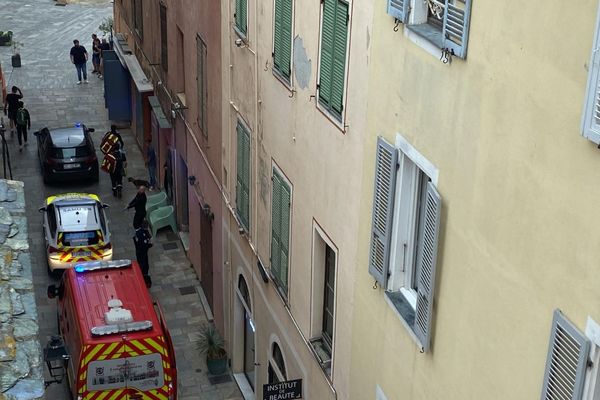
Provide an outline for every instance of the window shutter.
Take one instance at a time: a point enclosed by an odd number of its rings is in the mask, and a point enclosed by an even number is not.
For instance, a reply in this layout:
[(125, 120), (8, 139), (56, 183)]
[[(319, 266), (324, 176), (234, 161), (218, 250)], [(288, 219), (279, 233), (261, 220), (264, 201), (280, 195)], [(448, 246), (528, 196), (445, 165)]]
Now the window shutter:
[(397, 151), (391, 144), (381, 137), (378, 137), (376, 157), (372, 219), (372, 229), (370, 255), (369, 268), (369, 272), (384, 289), (387, 281), (389, 261), (391, 232), (397, 168)]
[(340, 1), (337, 4), (335, 20), (335, 37), (333, 51), (332, 81), (331, 96), (331, 108), (341, 117), (342, 115), (345, 78), (346, 49), (347, 47), (347, 35), (349, 16), (349, 11), (348, 4)]
[(289, 78), (291, 73), (291, 36), (292, 18), (293, 4), (292, 0), (275, 0), (274, 48), (274, 65), (277, 71), (281, 73), (285, 77)]
[(271, 252), (271, 266), (272, 272), (278, 284), (286, 295), (288, 287), (289, 249), (289, 242), (291, 194), (291, 189), (276, 170), (273, 171), (272, 206), (272, 229)]
[(249, 219), (249, 204), (250, 198), (249, 194), (250, 182), (250, 138), (249, 133), (238, 120), (237, 131), (237, 180), (236, 201), (237, 213), (241, 223), (248, 232), (250, 228)]
[(319, 74), (319, 101), (329, 108), (331, 101), (331, 93), (332, 81), (331, 83), (333, 64), (333, 47), (335, 35), (335, 10), (337, 0), (324, 0), (323, 7), (322, 33), (321, 42), (321, 54)]
[(241, 26), (242, 26), (241, 22), (242, 12), (242, 7), (241, 5), (243, 0), (235, 0), (235, 16), (234, 14), (235, 20), (235, 24), (237, 28), (241, 31), (242, 30)]
[(241, 0), (241, 15), (242, 13), (241, 26), (242, 31), (245, 35), (247, 32), (247, 0)]
[(437, 252), (441, 210), (441, 197), (431, 182), (428, 182), (425, 203), (420, 219), (420, 229), (417, 247), (417, 300), (414, 331), (422, 346), (425, 352), (429, 351), (431, 332), (436, 270)]
[(446, 4), (443, 23), (442, 42), (442, 47), (447, 48), (454, 51), (454, 55), (461, 58), (466, 58), (468, 38), (469, 25), (471, 4), (472, 0), (445, 0)]
[(408, 14), (405, 10), (410, 0), (387, 0), (387, 13), (395, 18), (401, 22), (406, 23), (406, 18)]
[(590, 60), (588, 79), (582, 122), (582, 135), (596, 144), (600, 144), (600, 53), (600, 9), (599, 7), (592, 50)]
[(558, 400), (567, 399), (580, 400), (583, 394), (590, 344), (587, 339), (559, 310), (555, 310), (553, 320), (545, 372), (541, 400)]
[(291, 201), (291, 191), (288, 185), (282, 180), (281, 193), (281, 231), (280, 229), (281, 237), (281, 256), (280, 260), (281, 272), (280, 277), (283, 290), (287, 295), (288, 287), (289, 252), (290, 211)]
[(272, 182), (272, 218), (271, 223), (272, 227), (271, 238), (271, 271), (277, 281), (278, 284), (281, 284), (280, 279), (281, 264), (280, 260), (281, 248), (281, 218), (282, 213), (281, 206), (281, 179), (275, 170), (273, 171)]

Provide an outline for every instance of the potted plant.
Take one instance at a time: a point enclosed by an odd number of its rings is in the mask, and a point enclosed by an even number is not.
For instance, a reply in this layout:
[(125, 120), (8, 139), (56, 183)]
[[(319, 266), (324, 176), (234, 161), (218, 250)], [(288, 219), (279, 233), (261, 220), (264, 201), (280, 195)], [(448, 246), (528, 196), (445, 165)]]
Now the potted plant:
[(200, 352), (206, 354), (206, 358), (207, 368), (210, 373), (214, 375), (219, 375), (224, 373), (227, 369), (227, 354), (224, 345), (224, 341), (215, 326), (211, 324), (205, 324), (200, 330), (197, 342), (197, 347)]
[(11, 45), (12, 38), (13, 32), (11, 31), (0, 31), (0, 46), (7, 46)]
[(105, 35), (109, 34), (109, 42), (112, 50), (113, 38), (112, 33), (114, 24), (113, 17), (106, 17), (99, 26), (98, 29)]
[(13, 40), (12, 42), (13, 50), (13, 54), (11, 58), (11, 63), (14, 68), (19, 67), (21, 67), (21, 58), (19, 50), (23, 45), (23, 44), (24, 43)]

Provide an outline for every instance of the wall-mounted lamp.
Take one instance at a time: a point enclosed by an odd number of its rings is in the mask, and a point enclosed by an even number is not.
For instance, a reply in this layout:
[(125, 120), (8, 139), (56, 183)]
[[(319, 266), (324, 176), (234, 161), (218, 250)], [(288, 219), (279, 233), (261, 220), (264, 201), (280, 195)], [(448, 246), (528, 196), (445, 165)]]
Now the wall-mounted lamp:
[(196, 182), (196, 177), (192, 175), (190, 176), (188, 176), (188, 180), (189, 184), (193, 186)]

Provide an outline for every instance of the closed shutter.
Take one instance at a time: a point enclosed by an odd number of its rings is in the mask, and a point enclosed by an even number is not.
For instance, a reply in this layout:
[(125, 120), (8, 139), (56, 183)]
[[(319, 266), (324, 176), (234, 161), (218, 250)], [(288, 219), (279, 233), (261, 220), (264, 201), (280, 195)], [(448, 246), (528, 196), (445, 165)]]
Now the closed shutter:
[(559, 310), (555, 310), (553, 319), (541, 400), (581, 400), (583, 392), (587, 367), (590, 344), (587, 339)]
[(198, 123), (200, 128), (205, 136), (207, 135), (207, 80), (206, 76), (207, 52), (206, 44), (198, 34), (197, 36), (197, 74), (196, 78), (197, 82), (198, 108)]
[(243, 34), (247, 34), (247, 0), (236, 0), (235, 24), (238, 30)]
[(341, 120), (342, 115), (345, 79), (346, 51), (348, 30), (349, 9), (347, 3), (337, 0), (324, 0), (321, 45), (321, 55), (319, 75), (319, 103)]
[(276, 70), (284, 77), (289, 78), (291, 73), (291, 56), (292, 24), (293, 0), (275, 0), (275, 15), (274, 38), (274, 65)]
[(277, 171), (273, 171), (272, 194), (272, 228), (271, 251), (271, 269), (277, 283), (285, 294), (287, 294), (288, 284), (289, 250), (290, 212), (291, 202), (291, 192), (290, 188)]
[(250, 227), (249, 221), (250, 181), (250, 137), (248, 132), (238, 120), (237, 129), (237, 175), (236, 198), (236, 205), (238, 217), (246, 230), (249, 231)]
[(369, 266), (369, 272), (383, 288), (387, 285), (390, 251), (390, 245), (393, 211), (397, 166), (397, 151), (391, 144), (381, 137), (378, 137), (376, 156), (376, 161), (374, 183), (374, 192), (372, 216), (372, 227)]
[(442, 48), (447, 48), (454, 51), (454, 55), (461, 58), (466, 58), (468, 38), (469, 25), (471, 4), (472, 0), (445, 0), (446, 4), (443, 23), (442, 42)]
[(414, 331), (422, 346), (424, 351), (427, 352), (430, 346), (436, 271), (438, 240), (440, 224), (441, 206), (441, 197), (431, 182), (428, 182), (425, 201), (420, 215), (419, 236), (417, 246), (417, 300)]
[(411, 0), (387, 0), (387, 13), (395, 18), (401, 22), (405, 23), (408, 13), (405, 11), (410, 1)]
[(585, 100), (584, 109), (582, 120), (582, 135), (596, 144), (600, 144), (600, 31), (600, 9), (599, 7), (590, 61), (587, 88)]

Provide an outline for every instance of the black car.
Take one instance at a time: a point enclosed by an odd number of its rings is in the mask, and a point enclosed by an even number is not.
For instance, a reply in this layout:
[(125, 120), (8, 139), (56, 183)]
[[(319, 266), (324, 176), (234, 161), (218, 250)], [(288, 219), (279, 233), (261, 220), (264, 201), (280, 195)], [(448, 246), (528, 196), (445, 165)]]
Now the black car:
[(42, 172), (44, 183), (48, 183), (57, 180), (91, 179), (96, 183), (99, 178), (99, 166), (93, 142), (90, 135), (95, 130), (82, 124), (78, 124), (73, 127), (53, 129), (44, 128), (34, 133), (37, 138), (39, 160)]

